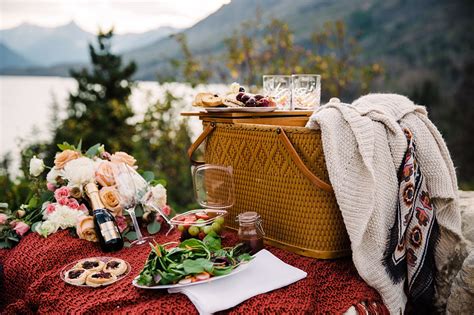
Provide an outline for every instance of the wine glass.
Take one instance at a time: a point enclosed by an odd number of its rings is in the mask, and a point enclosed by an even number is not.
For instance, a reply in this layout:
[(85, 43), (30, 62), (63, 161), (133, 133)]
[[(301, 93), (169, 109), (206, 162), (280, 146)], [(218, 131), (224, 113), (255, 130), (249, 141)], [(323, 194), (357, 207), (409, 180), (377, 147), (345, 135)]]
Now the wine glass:
[(137, 240), (131, 242), (131, 246), (146, 244), (148, 241), (153, 239), (153, 236), (144, 237), (141, 232), (138, 223), (135, 212), (135, 208), (141, 201), (148, 189), (148, 184), (132, 167), (124, 163), (115, 164), (115, 169), (114, 169), (117, 188), (120, 197), (120, 204), (123, 208), (130, 216), (137, 236)]

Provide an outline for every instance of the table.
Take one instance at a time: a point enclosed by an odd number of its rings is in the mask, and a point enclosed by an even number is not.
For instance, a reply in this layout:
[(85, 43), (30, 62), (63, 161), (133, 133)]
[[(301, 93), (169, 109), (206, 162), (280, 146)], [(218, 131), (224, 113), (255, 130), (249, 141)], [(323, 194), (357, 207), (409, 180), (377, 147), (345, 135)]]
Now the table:
[[(87, 313), (112, 312), (120, 314), (127, 313), (159, 313), (196, 314), (196, 310), (187, 297), (181, 294), (169, 294), (163, 290), (146, 290), (138, 289), (131, 285), (131, 281), (140, 271), (149, 253), (149, 247), (145, 246), (139, 247), (125, 248), (118, 252), (107, 255), (124, 259), (129, 262), (132, 268), (131, 273), (122, 280), (108, 287), (96, 288), (82, 288), (69, 285), (60, 279), (59, 272), (64, 265), (82, 258), (96, 256), (108, 256), (100, 251), (98, 244), (92, 243), (72, 237), (68, 231), (60, 231), (45, 239), (35, 233), (30, 233), (12, 250), (0, 250), (0, 262), (4, 267), (3, 288), (0, 288), (0, 308), (4, 314), (23, 313)], [(377, 292), (366, 285), (358, 275), (350, 259), (322, 260), (304, 257), (269, 246), (268, 250), (284, 261), (307, 272), (307, 278), (291, 285), (250, 299), (226, 312), (231, 314), (256, 313), (341, 313), (361, 301), (373, 301), (381, 309), (386, 311)], [(162, 231), (154, 237), (157, 242), (175, 241), (180, 237), (177, 231), (167, 236)], [(232, 232), (225, 232), (224, 244), (229, 245), (237, 243), (237, 236)]]

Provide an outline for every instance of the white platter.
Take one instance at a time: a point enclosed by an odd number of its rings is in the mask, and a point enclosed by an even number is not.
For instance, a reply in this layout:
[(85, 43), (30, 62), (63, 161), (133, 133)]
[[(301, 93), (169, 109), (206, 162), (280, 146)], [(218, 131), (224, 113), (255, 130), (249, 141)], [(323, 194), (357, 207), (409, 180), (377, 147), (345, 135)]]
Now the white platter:
[(276, 110), (276, 107), (205, 107), (204, 110), (210, 113), (231, 112), (272, 112)]
[(192, 283), (184, 284), (161, 285), (151, 286), (146, 286), (140, 285), (137, 283), (138, 275), (132, 282), (132, 284), (136, 287), (143, 289), (156, 289), (154, 290), (160, 289), (179, 288), (196, 285), (207, 283), (214, 281), (215, 281), (229, 277), (234, 275), (244, 270), (249, 266), (252, 261), (251, 261), (241, 264), (237, 267), (230, 273), (226, 275), (220, 276), (212, 277), (206, 280), (193, 282)]

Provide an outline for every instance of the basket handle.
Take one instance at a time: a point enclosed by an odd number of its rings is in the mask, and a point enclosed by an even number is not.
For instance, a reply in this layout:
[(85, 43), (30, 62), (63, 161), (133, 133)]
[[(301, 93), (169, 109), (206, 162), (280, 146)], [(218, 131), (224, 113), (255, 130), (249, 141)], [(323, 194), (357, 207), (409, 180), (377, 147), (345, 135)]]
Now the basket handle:
[(278, 127), (276, 131), (280, 140), (283, 144), (289, 153), (289, 154), (293, 161), (299, 169), (314, 185), (327, 192), (333, 193), (332, 186), (319, 178), (309, 170), (300, 157), (286, 134), (283, 128)]
[[(332, 193), (333, 191), (332, 186), (319, 178), (309, 170), (299, 156), (285, 132), (280, 126), (276, 130), (280, 140), (289, 153), (290, 157), (302, 173), (316, 186), (324, 191)], [(207, 137), (215, 130), (216, 124), (212, 121), (204, 130), (202, 133), (191, 146), (188, 150), (188, 155), (192, 165), (201, 165), (206, 162), (197, 161), (193, 160), (192, 155)]]
[(215, 123), (211, 122), (204, 130), (202, 133), (191, 146), (188, 150), (188, 155), (192, 165), (200, 165), (205, 164), (205, 162), (197, 161), (195, 161), (192, 157), (193, 154), (201, 144), (207, 137), (210, 134), (214, 131), (215, 127)]

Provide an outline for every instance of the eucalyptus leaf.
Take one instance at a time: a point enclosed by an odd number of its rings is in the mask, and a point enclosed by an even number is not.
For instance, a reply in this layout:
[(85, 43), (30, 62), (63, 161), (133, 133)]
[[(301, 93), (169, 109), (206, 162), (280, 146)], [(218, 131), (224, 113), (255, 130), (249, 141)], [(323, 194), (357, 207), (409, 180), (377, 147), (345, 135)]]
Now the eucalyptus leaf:
[(82, 137), (79, 141), (79, 142), (76, 149), (77, 149), (77, 151), (81, 152), (82, 148)]
[(141, 205), (137, 205), (135, 209), (135, 214), (137, 218), (139, 218), (143, 217), (144, 211), (143, 212), (143, 207)]
[(32, 224), (31, 229), (31, 231), (36, 232), (37, 232), (36, 230), (39, 225), (41, 225), (42, 221), (38, 221), (40, 222), (34, 222), (36, 223)]
[(9, 236), (6, 238), (15, 242), (19, 242), (19, 238), (15, 236)]
[(124, 242), (124, 247), (126, 248), (130, 248), (131, 247), (131, 243), (129, 242)]
[(161, 228), (161, 224), (155, 220), (154, 221), (148, 224), (147, 227), (147, 231), (151, 234), (155, 234), (159, 232)]
[(12, 247), (12, 243), (11, 245), (7, 240), (3, 241), (0, 241), (0, 249), (8, 249)]
[(41, 203), (43, 203), (47, 201), (51, 201), (54, 196), (54, 193), (51, 191), (48, 190), (46, 191), (41, 194)]
[(135, 231), (131, 231), (129, 232), (125, 235), (123, 236), (130, 241), (133, 241), (137, 239), (137, 233)]
[(39, 202), (38, 198), (36, 197), (37, 196), (33, 197), (29, 200), (28, 205), (29, 208), (34, 208), (38, 206), (38, 202)]
[(164, 187), (166, 188), (167, 184), (167, 181), (164, 179), (153, 179), (150, 183), (150, 185), (155, 186), (159, 184), (160, 184)]
[(145, 171), (144, 173), (143, 171), (142, 177), (149, 183), (154, 180), (155, 176), (153, 172), (149, 171)]
[(87, 156), (90, 158), (92, 158), (97, 155), (99, 151), (100, 143), (97, 143), (88, 149), (85, 154)]
[(63, 144), (57, 144), (58, 148), (63, 151), (66, 150), (75, 150), (75, 147), (72, 145), (66, 142), (63, 142)]

